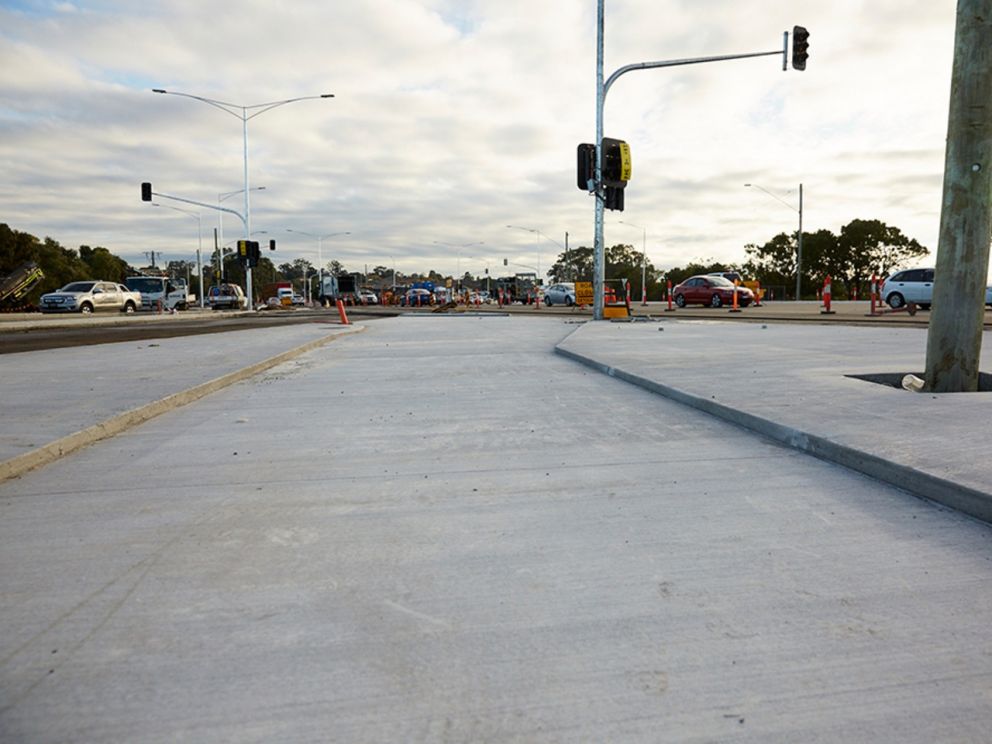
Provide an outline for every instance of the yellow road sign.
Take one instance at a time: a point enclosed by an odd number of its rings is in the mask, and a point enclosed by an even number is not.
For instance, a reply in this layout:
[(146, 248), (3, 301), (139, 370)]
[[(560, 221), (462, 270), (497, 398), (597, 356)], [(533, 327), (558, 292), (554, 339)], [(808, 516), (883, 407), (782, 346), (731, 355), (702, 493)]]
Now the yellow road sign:
[(592, 282), (575, 282), (575, 300), (577, 305), (592, 305), (594, 301), (593, 284)]

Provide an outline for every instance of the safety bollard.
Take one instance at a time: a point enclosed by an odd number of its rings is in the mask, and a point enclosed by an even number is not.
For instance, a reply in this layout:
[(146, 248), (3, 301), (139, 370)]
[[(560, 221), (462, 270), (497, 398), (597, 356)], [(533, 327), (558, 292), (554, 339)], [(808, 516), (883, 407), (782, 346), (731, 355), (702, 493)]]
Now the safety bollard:
[(821, 311), (821, 314), (835, 314), (831, 307), (832, 292), (830, 275), (827, 275), (825, 279), (822, 291), (822, 296), (824, 307)]
[(345, 306), (343, 300), (339, 299), (336, 302), (336, 303), (342, 325), (348, 325), (350, 324), (346, 314)]
[(761, 291), (760, 282), (756, 282), (756, 286), (754, 294), (754, 300), (753, 307), (761, 307)]
[(734, 282), (734, 289), (732, 303), (732, 308), (728, 311), (731, 313), (738, 313), (742, 311), (739, 306), (738, 297), (738, 290), (739, 280), (735, 279)]
[(671, 280), (667, 278), (666, 283), (667, 309), (666, 307), (665, 312), (674, 312), (675, 310), (672, 303), (672, 287)]

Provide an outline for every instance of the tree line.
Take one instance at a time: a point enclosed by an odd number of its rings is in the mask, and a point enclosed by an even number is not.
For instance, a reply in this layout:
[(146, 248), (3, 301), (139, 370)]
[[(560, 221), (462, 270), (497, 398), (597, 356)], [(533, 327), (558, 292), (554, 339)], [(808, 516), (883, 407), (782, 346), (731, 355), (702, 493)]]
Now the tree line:
[[(839, 234), (823, 229), (811, 233), (803, 232), (801, 297), (814, 298), (827, 275), (831, 276), (834, 299), (848, 299), (857, 289), (860, 297), (866, 297), (871, 276), (883, 277), (929, 254), (929, 249), (903, 234), (901, 230), (878, 220), (855, 219), (842, 227)], [(604, 252), (606, 278), (625, 278), (630, 281), (632, 298), (641, 297), (641, 278), (644, 273), (648, 299), (662, 300), (668, 280), (673, 286), (694, 275), (722, 271), (738, 271), (746, 280), (757, 281), (765, 288), (779, 288), (781, 300), (795, 295), (798, 231), (791, 234), (780, 233), (763, 244), (748, 243), (744, 246), (745, 260), (740, 263), (717, 262), (711, 259), (695, 260), (683, 266), (660, 270), (630, 244), (619, 244), (607, 247)], [(593, 281), (593, 248), (579, 247), (560, 254), (549, 272), (553, 281)]]
[[(929, 250), (897, 228), (876, 220), (855, 219), (842, 227), (838, 235), (825, 229), (803, 234), (801, 293), (805, 298), (814, 298), (826, 275), (831, 275), (835, 299), (850, 298), (856, 288), (863, 298), (872, 274), (881, 277), (929, 254)], [(643, 273), (649, 300), (663, 300), (667, 280), (674, 286), (691, 275), (736, 270), (747, 280), (759, 281), (765, 289), (777, 289), (781, 300), (794, 295), (798, 234), (780, 233), (761, 245), (750, 243), (744, 246), (745, 260), (740, 263), (697, 260), (662, 271), (630, 244), (618, 244), (605, 248), (606, 278), (628, 278), (633, 298), (640, 298)], [(35, 262), (46, 276), (32, 292), (32, 299), (78, 279), (101, 279), (119, 282), (141, 272), (103, 247), (82, 245), (77, 249), (66, 248), (48, 236), (43, 240), (0, 223), (0, 276), (6, 276), (27, 260)], [(304, 258), (276, 265), (269, 257), (263, 255), (253, 273), (255, 286), (286, 279), (301, 287), (317, 273), (317, 268)], [(581, 246), (559, 254), (548, 273), (552, 281), (593, 281), (593, 248)], [(450, 277), (436, 271), (405, 274), (379, 264), (361, 279), (378, 284), (402, 284), (425, 280), (443, 284)], [(189, 276), (190, 291), (200, 294), (196, 263), (170, 260), (164, 268), (169, 275), (178, 278)], [(224, 255), (224, 280), (244, 285), (244, 269), (234, 253)], [(216, 257), (204, 256), (206, 282), (217, 279)], [(487, 277), (467, 273), (459, 279), (470, 286), (483, 287)], [(324, 272), (340, 275), (347, 272), (339, 261), (328, 261)]]

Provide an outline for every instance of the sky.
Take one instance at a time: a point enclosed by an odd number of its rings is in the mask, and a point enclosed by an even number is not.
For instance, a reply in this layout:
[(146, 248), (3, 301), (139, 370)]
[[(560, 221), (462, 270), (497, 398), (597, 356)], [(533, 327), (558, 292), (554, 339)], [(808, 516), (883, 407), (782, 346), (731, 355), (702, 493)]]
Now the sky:
[[(383, 265), (404, 272), (546, 272), (565, 246), (592, 246), (594, 198), (576, 187), (576, 145), (595, 139), (596, 0), (296, 0), (292, 2), (187, 0), (157, 2), (0, 0), (0, 222), (71, 248), (102, 245), (138, 267), (155, 250), (162, 260), (195, 260), (199, 226), (204, 252), (212, 251), (218, 211), (158, 197), (159, 209), (140, 201), (140, 182), (151, 182), (156, 193), (217, 206), (219, 195), (245, 188), (242, 118), (194, 99), (152, 93), (153, 87), (245, 106), (328, 93), (334, 98), (299, 101), (266, 111), (248, 122), (248, 172), (251, 191), (250, 223), (259, 241), (277, 240), (273, 262), (338, 260), (350, 271)], [(605, 244), (630, 243), (661, 270), (693, 261), (744, 262), (744, 247), (798, 228), (799, 183), (803, 185), (803, 230), (839, 229), (853, 219), (881, 219), (932, 250), (919, 264), (932, 266), (937, 245), (955, 18), (954, 0), (606, 0), (605, 74), (629, 63), (781, 50), (784, 32), (799, 24), (810, 30), (808, 69), (782, 71), (782, 55), (630, 72), (614, 83), (605, 104), (605, 135), (629, 142), (634, 165), (623, 212), (606, 212)], [(238, 217), (224, 215), (223, 240), (234, 240), (244, 233)], [(243, 212), (243, 196), (237, 193), (222, 205)]]

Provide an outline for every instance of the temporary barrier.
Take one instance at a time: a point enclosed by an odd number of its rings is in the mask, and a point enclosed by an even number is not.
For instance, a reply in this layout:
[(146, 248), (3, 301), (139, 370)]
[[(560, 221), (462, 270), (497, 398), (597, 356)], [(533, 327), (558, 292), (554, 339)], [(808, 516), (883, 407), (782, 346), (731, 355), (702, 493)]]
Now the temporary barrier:
[(824, 307), (821, 311), (821, 314), (834, 314), (831, 308), (832, 289), (831, 288), (831, 278), (828, 274), (825, 279), (822, 291), (822, 295)]
[(337, 309), (338, 309), (341, 322), (344, 325), (348, 325), (350, 324), (346, 314), (344, 302), (340, 298), (336, 302)]
[(879, 314), (877, 306), (879, 299), (877, 291), (877, 282), (876, 277), (873, 272), (870, 281), (870, 309), (869, 316), (875, 316)]
[(675, 308), (673, 307), (672, 298), (672, 284), (670, 279), (666, 280), (666, 285), (667, 307), (664, 312), (674, 312)]
[(761, 299), (761, 295), (762, 293), (761, 289), (760, 282), (756, 282), (755, 290), (753, 291), (754, 297), (753, 307), (762, 307)]
[(739, 280), (735, 279), (733, 283), (734, 287), (732, 302), (732, 308), (728, 311), (731, 313), (737, 313), (741, 312), (739, 305), (738, 296), (738, 292)]

